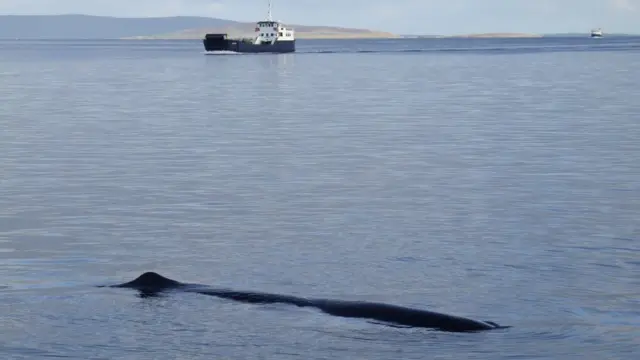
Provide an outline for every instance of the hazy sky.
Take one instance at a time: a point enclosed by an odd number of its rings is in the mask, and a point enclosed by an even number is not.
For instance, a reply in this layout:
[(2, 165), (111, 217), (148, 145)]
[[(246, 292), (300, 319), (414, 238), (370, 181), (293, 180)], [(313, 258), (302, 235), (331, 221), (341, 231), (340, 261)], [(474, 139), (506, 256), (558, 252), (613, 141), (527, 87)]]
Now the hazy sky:
[[(273, 0), (273, 17), (286, 23), (361, 27), (404, 34), (451, 34), (489, 32), (529, 32), (546, 33), (569, 32), (586, 32), (595, 27), (602, 27), (607, 32), (640, 33), (640, 0), (387, 0)], [(59, 14), (68, 13), (130, 17), (141, 17), (187, 15), (215, 17), (243, 21), (255, 21), (266, 16), (267, 0), (0, 0), (0, 14)]]

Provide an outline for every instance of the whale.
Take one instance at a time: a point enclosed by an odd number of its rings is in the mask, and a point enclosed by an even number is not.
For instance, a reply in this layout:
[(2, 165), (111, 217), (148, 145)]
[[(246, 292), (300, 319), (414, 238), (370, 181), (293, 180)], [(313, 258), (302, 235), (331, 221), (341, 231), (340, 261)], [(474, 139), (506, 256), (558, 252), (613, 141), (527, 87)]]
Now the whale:
[(508, 328), (512, 326), (503, 326), (491, 321), (481, 321), (442, 313), (396, 305), (376, 302), (335, 300), (331, 299), (311, 298), (260, 292), (242, 291), (223, 288), (214, 288), (206, 285), (180, 282), (163, 276), (154, 272), (145, 272), (134, 280), (120, 284), (101, 286), (102, 287), (136, 289), (141, 297), (154, 297), (170, 291), (177, 291), (201, 294), (244, 303), (257, 304), (287, 304), (299, 307), (315, 308), (326, 314), (340, 317), (365, 319), (378, 324), (404, 328), (425, 328), (447, 332), (475, 332)]

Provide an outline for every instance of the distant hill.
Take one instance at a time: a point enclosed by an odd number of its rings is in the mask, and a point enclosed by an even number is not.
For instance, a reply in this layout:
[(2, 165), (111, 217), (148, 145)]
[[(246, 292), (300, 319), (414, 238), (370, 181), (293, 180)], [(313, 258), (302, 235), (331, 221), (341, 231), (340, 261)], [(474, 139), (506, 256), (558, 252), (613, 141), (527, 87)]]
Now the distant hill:
[[(301, 39), (337, 39), (360, 38), (398, 38), (399, 36), (391, 33), (361, 29), (321, 26), (311, 26), (292, 24), (284, 24), (288, 27), (295, 29), (296, 38)], [(187, 29), (171, 33), (159, 34), (152, 36), (142, 36), (130, 37), (134, 39), (200, 39), (207, 33), (226, 33), (230, 36), (235, 37), (254, 37), (254, 33), (255, 23), (242, 23), (238, 22), (233, 24), (213, 27), (208, 27)]]
[(538, 34), (520, 33), (479, 33), (477, 34), (451, 35), (414, 35), (409, 37), (422, 38), (539, 38), (547, 35)]
[[(253, 36), (255, 22), (241, 22), (215, 18), (182, 16), (150, 18), (125, 18), (71, 14), (67, 15), (0, 15), (0, 39), (192, 39), (200, 39), (207, 33), (218, 32), (227, 33), (232, 36)], [(522, 38), (541, 37), (588, 36), (588, 32), (577, 34), (539, 34), (499, 33), (456, 35), (398, 35), (387, 32), (352, 28), (291, 24), (284, 22), (288, 26), (296, 29), (296, 37), (301, 39), (322, 38), (328, 39), (369, 38)], [(622, 34), (609, 34), (605, 32), (605, 36), (633, 36)]]
[[(208, 32), (226, 32), (233, 36), (253, 35), (254, 22), (246, 23), (216, 18), (194, 17), (126, 18), (80, 15), (0, 15), (0, 38), (9, 39), (118, 39), (122, 38), (135, 39), (200, 39)], [(296, 29), (296, 38), (384, 38), (399, 37), (391, 33), (371, 31), (372, 30), (321, 26), (310, 26), (285, 24)]]
[(538, 38), (544, 36), (539, 34), (517, 33), (481, 33), (477, 34), (470, 34), (462, 35), (448, 36), (454, 38)]
[(135, 36), (149, 36), (161, 33), (180, 31), (187, 28), (200, 27), (209, 27), (226, 26), (236, 22), (228, 20), (200, 17), (133, 18), (121, 18), (83, 15), (5, 15), (0, 17), (0, 38), (39, 39), (114, 39)]

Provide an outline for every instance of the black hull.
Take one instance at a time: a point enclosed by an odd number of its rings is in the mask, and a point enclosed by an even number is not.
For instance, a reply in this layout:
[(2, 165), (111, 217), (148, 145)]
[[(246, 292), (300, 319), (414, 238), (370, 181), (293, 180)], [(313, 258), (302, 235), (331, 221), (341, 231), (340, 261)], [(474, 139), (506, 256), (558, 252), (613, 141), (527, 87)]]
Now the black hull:
[(271, 43), (261, 44), (254, 44), (248, 41), (240, 39), (231, 39), (227, 38), (226, 34), (207, 34), (203, 40), (204, 49), (208, 52), (223, 51), (227, 51), (239, 53), (290, 53), (295, 52), (295, 40), (283, 41), (275, 41), (272, 45)]

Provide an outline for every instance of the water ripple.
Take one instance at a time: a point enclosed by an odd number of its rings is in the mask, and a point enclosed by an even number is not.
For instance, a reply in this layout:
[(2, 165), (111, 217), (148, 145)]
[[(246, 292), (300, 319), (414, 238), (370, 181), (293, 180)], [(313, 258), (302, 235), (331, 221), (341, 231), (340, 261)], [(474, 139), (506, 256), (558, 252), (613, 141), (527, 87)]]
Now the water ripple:
[[(13, 42), (0, 50), (0, 156), (3, 166), (0, 189), (0, 326), (3, 330), (0, 350), (13, 358), (64, 356), (76, 358), (300, 358), (422, 359), (487, 359), (583, 358), (630, 359), (640, 344), (637, 214), (640, 210), (640, 135), (637, 75), (640, 59), (634, 51), (616, 52), (601, 47), (634, 46), (635, 39), (613, 39), (587, 45), (586, 40), (497, 41), (351, 42), (301, 42), (301, 53), (278, 56), (204, 57), (187, 42), (130, 43), (120, 42), (27, 45)], [(481, 334), (447, 334), (415, 329), (395, 329), (309, 311), (241, 305), (205, 297), (174, 294), (159, 299), (140, 299), (128, 290), (96, 289), (93, 285), (126, 281), (150, 269), (183, 281), (290, 294), (379, 301), (419, 307), (512, 325), (510, 329)], [(535, 53), (525, 49), (540, 43)], [(580, 46), (598, 51), (575, 51)]]

